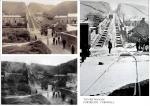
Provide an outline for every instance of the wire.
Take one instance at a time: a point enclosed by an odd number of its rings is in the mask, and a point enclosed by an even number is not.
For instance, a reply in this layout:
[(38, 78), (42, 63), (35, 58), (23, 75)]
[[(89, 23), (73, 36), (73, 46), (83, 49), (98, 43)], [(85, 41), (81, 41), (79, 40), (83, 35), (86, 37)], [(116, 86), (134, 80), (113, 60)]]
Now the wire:
[[(135, 65), (136, 65), (136, 82), (135, 82), (134, 93), (133, 96), (137, 95), (137, 85), (138, 85), (138, 95), (141, 96), (141, 89), (140, 89), (140, 83), (138, 82), (138, 70), (137, 70), (137, 60), (134, 55), (132, 55), (130, 52), (126, 51), (128, 53), (135, 59), (135, 62), (136, 64)], [(112, 64), (109, 65), (108, 68), (101, 75), (100, 74), (98, 75), (99, 76), (95, 81), (93, 81), (93, 83), (81, 95), (84, 95), (106, 72), (109, 71), (109, 68), (121, 59), (120, 57), (122, 56), (120, 54), (116, 61), (113, 62)], [(99, 75), (100, 75), (100, 76)]]
[[(84, 95), (109, 70), (110, 67), (117, 62), (118, 62), (118, 60), (120, 59), (120, 56), (118, 57), (117, 60), (112, 63), (112, 64), (110, 64), (107, 69), (105, 69), (105, 71), (101, 75), (100, 74), (98, 75), (99, 77), (81, 95)], [(100, 76), (99, 75), (100, 75)]]

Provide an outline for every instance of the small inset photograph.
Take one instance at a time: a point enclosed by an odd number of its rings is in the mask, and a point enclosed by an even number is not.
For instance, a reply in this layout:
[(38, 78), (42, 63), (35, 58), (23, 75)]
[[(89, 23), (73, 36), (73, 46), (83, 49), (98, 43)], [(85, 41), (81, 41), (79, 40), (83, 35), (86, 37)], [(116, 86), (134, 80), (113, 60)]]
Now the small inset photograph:
[(38, 105), (76, 105), (77, 103), (77, 60), (75, 57), (63, 56), (27, 56), (2, 56), (1, 67), (1, 103), (4, 105)]
[(149, 96), (149, 10), (149, 0), (144, 0), (141, 1), (137, 0), (99, 0), (95, 1), (89, 0), (85, 1), (81, 0), (80, 5), (80, 95), (83, 96)]
[(77, 1), (75, 0), (2, 0), (2, 53), (5, 54), (76, 54), (77, 52)]

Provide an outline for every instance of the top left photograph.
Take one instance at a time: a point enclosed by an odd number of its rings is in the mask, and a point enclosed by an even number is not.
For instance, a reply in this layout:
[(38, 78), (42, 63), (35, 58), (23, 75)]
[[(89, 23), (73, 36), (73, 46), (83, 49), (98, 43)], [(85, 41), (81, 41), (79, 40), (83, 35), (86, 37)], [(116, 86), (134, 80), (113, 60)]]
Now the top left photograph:
[(5, 54), (76, 54), (77, 52), (77, 1), (75, 0), (3, 0), (2, 3), (2, 53)]

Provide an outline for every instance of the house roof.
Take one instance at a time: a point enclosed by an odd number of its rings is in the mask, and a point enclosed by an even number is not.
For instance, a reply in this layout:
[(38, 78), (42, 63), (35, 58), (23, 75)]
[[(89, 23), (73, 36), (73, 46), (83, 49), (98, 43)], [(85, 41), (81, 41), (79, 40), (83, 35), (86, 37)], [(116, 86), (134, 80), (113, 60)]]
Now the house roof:
[(6, 18), (21, 18), (21, 16), (19, 15), (4, 15), (1, 17)]

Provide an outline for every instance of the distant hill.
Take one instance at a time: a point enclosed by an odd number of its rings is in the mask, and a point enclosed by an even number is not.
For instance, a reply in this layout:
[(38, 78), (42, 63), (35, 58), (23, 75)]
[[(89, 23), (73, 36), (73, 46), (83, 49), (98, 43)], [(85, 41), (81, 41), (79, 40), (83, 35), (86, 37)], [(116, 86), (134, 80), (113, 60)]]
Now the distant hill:
[(2, 72), (15, 73), (22, 73), (24, 71), (28, 71), (28, 72), (36, 75), (37, 74), (42, 74), (46, 73), (50, 75), (54, 75), (59, 73), (60, 74), (75, 73), (77, 73), (77, 59), (73, 59), (75, 60), (72, 60), (68, 62), (61, 64), (57, 66), (54, 66), (46, 65), (31, 63), (33, 64), (28, 65), (25, 63), (18, 62), (14, 62), (2, 61), (1, 64), (2, 68)]
[(73, 73), (77, 73), (77, 59), (73, 60), (69, 61), (70, 62), (63, 63), (57, 66), (44, 65), (36, 64), (31, 64), (30, 67), (31, 72), (35, 73), (36, 74), (44, 74), (42, 75), (46, 74), (49, 75), (62, 74)]
[(147, 22), (148, 18), (148, 7), (147, 7), (143, 5), (131, 4), (126, 3), (122, 3), (118, 5), (117, 12), (118, 16), (123, 17), (124, 15), (124, 19), (127, 20), (132, 18), (136, 19), (137, 18), (145, 18)]
[(49, 11), (55, 6), (53, 5), (47, 5), (36, 3), (30, 3), (28, 7), (31, 13), (34, 13), (43, 12), (41, 13)]
[(15, 62), (2, 61), (1, 66), (2, 69), (1, 70), (2, 72), (13, 73), (24, 73), (22, 72), (27, 71), (26, 68), (27, 70), (27, 67), (25, 63)]
[(75, 1), (65, 1), (61, 3), (52, 8), (48, 13), (54, 16), (57, 15), (67, 15), (69, 13), (77, 13), (77, 2)]
[(2, 3), (3, 7), (2, 5), (2, 13), (5, 14), (19, 15), (20, 15), (24, 16), (26, 13), (26, 6), (24, 2), (12, 2), (8, 1), (10, 2), (4, 1)]
[(95, 13), (101, 15), (103, 19), (103, 17), (104, 17), (111, 11), (109, 3), (101, 1), (81, 1), (80, 4), (80, 19), (85, 19), (87, 14), (91, 13)]

